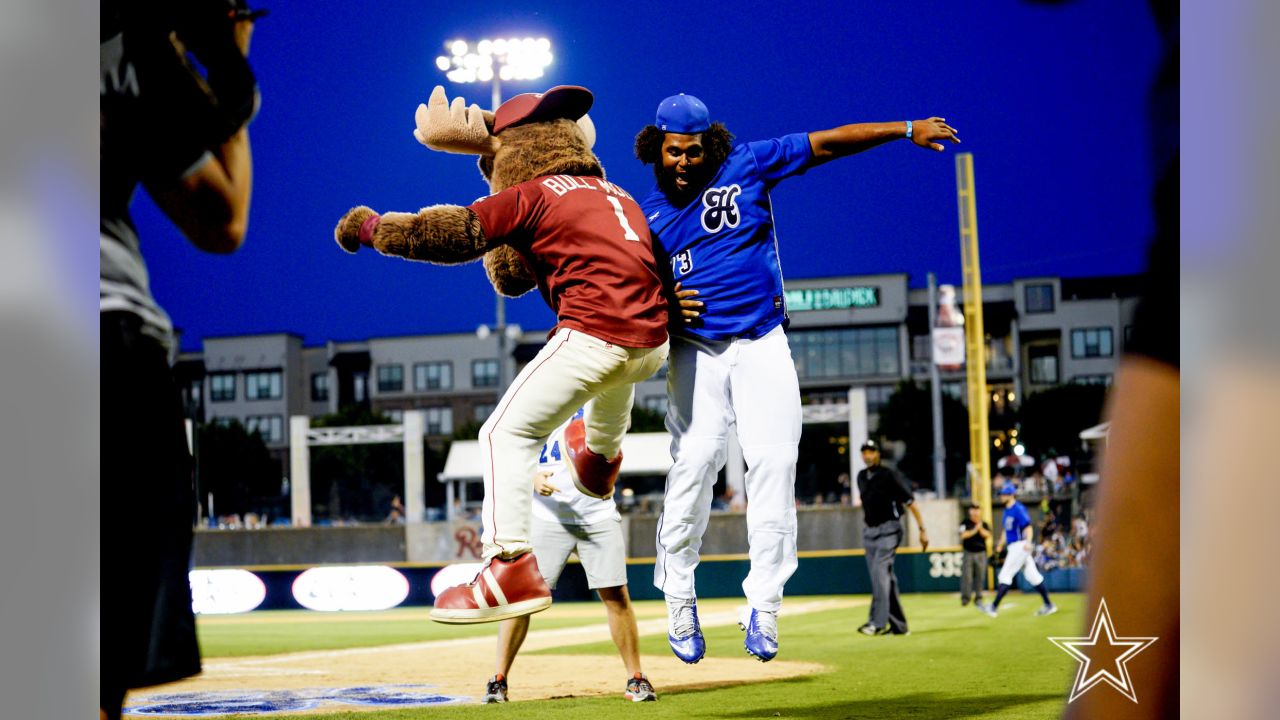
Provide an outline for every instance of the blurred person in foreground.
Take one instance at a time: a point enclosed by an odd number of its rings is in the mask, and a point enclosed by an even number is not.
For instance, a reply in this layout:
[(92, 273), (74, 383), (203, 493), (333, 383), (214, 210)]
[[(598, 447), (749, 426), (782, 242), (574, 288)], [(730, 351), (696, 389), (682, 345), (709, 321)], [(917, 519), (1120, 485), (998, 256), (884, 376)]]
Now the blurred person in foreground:
[[(1148, 98), (1147, 134), (1151, 145), (1156, 181), (1153, 196), (1155, 231), (1148, 255), (1142, 297), (1132, 322), (1132, 335), (1116, 373), (1105, 414), (1111, 424), (1101, 469), (1101, 481), (1087, 535), (1089, 607), (1084, 618), (1087, 632), (1104, 597), (1117, 634), (1160, 638), (1126, 665), (1138, 702), (1107, 686), (1096, 687), (1067, 705), (1066, 719), (1153, 719), (1179, 716), (1180, 681), (1180, 547), (1180, 359), (1179, 342), (1180, 74), (1179, 3), (1150, 0), (1149, 7), (1162, 43), (1162, 59)], [(1208, 709), (1217, 717), (1262, 717), (1275, 714), (1271, 703), (1247, 711), (1245, 695), (1213, 682), (1208, 706), (1188, 716), (1202, 717)], [(1231, 619), (1224, 626), (1215, 623), (1210, 638), (1226, 638), (1242, 629), (1248, 638), (1262, 637), (1244, 614), (1234, 615), (1222, 607), (1223, 593), (1213, 592), (1214, 617)], [(1222, 542), (1195, 543), (1213, 551), (1212, 564), (1205, 572), (1222, 573)], [(1206, 409), (1205, 418), (1223, 428), (1246, 419), (1217, 417)], [(1210, 481), (1220, 478), (1221, 468), (1216, 466), (1203, 476)], [(1239, 684), (1242, 674), (1229, 672), (1220, 679)], [(1202, 649), (1188, 657), (1203, 660), (1211, 656)], [(1200, 516), (1218, 520), (1224, 514), (1201, 511)], [(1219, 669), (1229, 666), (1228, 656), (1217, 658)], [(1240, 498), (1237, 490), (1215, 496)], [(1252, 397), (1261, 397), (1260, 388), (1251, 387)], [(1225, 514), (1236, 508), (1221, 506)]]
[(139, 184), (194, 245), (210, 253), (230, 253), (242, 244), (247, 226), (251, 183), (251, 156), (246, 126), (258, 106), (256, 83), (246, 60), (254, 20), (261, 15), (236, 0), (197, 0), (185, 3), (103, 1), (100, 38), (100, 230), (101, 474), (111, 491), (102, 493), (102, 519), (130, 514), (148, 518), (148, 522), (113, 527), (102, 535), (101, 566), (103, 579), (121, 592), (102, 597), (100, 717), (119, 719), (127, 689), (176, 681), (201, 670), (188, 577), (196, 503), (180, 398), (168, 364), (173, 344), (171, 321), (151, 295), (148, 274), (129, 208)]

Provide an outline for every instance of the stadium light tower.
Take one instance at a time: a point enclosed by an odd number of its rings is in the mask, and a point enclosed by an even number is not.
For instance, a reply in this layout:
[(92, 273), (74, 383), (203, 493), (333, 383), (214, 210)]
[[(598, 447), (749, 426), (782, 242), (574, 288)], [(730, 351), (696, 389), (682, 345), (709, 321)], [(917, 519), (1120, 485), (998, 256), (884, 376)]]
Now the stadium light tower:
[(481, 39), (473, 46), (465, 40), (454, 40), (444, 43), (449, 55), (442, 55), (436, 58), (436, 66), (452, 82), (462, 84), (491, 82), (492, 99), (491, 106), (494, 111), (502, 102), (501, 91), (503, 81), (533, 80), (542, 77), (545, 69), (553, 60), (550, 40), (544, 37), (538, 38)]
[[(502, 101), (502, 82), (539, 79), (553, 60), (549, 38), (515, 38), (481, 39), (473, 45), (462, 39), (447, 41), (444, 46), (449, 55), (438, 56), (435, 62), (437, 69), (444, 73), (449, 81), (460, 84), (491, 82), (491, 109), (496, 112)], [(505, 298), (500, 294), (496, 295), (496, 322), (491, 331), (496, 335), (498, 358), (498, 384), (497, 393), (500, 400), (510, 382), (508, 341), (519, 337), (520, 327), (506, 325)], [(476, 332), (483, 339), (491, 333), (488, 327), (482, 326)]]

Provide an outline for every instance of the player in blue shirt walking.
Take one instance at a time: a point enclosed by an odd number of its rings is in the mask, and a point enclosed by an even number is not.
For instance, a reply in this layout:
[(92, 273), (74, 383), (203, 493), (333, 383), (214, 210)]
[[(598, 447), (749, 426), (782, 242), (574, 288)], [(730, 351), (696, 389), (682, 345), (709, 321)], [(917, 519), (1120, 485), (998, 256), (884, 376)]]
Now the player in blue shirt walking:
[(747, 651), (764, 662), (777, 655), (777, 617), (785, 583), (797, 566), (794, 484), (801, 419), (799, 384), (784, 329), (787, 319), (769, 192), (779, 182), (819, 164), (904, 138), (923, 148), (943, 151), (941, 141), (960, 142), (943, 119), (857, 124), (735, 145), (723, 123), (711, 123), (707, 107), (694, 96), (679, 94), (661, 101), (654, 123), (636, 136), (636, 158), (653, 166), (658, 185), (641, 203), (653, 236), (660, 267), (669, 262), (669, 283), (705, 300), (704, 310), (696, 319), (686, 312), (683, 327), (673, 331), (669, 363), (667, 426), (673, 437), (673, 466), (668, 475), (663, 513), (658, 525), (655, 585), (665, 593), (669, 616), (669, 640), (674, 653), (688, 664), (700, 660), (706, 649), (697, 618), (694, 576), (718, 470), (725, 464), (728, 433), (735, 430), (746, 460), (747, 519), (751, 569), (742, 586), (749, 606), (740, 619)]
[(1032, 551), (1032, 527), (1028, 512), (1016, 498), (1016, 487), (1011, 483), (1006, 483), (1000, 488), (999, 495), (1005, 507), (1003, 518), (1003, 532), (997, 544), (996, 553), (1006, 544), (1009, 551), (998, 575), (997, 593), (994, 602), (989, 605), (979, 605), (979, 610), (992, 617), (996, 617), (999, 604), (1012, 585), (1020, 569), (1027, 580), (1041, 596), (1044, 602), (1041, 608), (1036, 612), (1037, 617), (1057, 613), (1057, 607), (1051, 602), (1041, 574), (1036, 567)]

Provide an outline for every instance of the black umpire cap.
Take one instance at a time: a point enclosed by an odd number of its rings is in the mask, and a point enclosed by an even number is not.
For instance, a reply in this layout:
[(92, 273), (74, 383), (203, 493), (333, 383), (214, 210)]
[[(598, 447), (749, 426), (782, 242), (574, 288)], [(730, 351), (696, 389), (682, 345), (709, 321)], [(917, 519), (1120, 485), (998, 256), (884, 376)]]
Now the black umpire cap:
[(867, 439), (861, 446), (860, 451), (869, 451), (880, 452), (880, 445), (873, 439)]

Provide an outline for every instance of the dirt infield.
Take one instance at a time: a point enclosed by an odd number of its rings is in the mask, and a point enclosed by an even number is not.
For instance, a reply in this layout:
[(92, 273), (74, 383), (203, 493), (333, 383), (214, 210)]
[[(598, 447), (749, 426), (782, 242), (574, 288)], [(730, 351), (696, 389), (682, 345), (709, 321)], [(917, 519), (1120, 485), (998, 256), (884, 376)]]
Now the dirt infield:
[[(492, 673), (495, 654), (495, 637), (487, 636), (364, 648), (299, 652), (266, 656), (206, 659), (201, 676), (131, 694), (129, 705), (138, 708), (176, 695), (197, 694), (220, 696), (230, 693), (266, 696), (284, 691), (299, 691), (305, 694), (369, 686), (430, 686), (430, 690), (454, 702), (474, 702), (483, 691), (485, 681)], [(512, 702), (557, 697), (622, 694), (627, 675), (618, 655), (527, 654), (532, 651), (609, 641), (608, 625), (603, 622), (578, 627), (530, 631), (510, 674)], [(763, 664), (744, 654), (739, 658), (709, 657), (690, 667), (669, 654), (642, 657), (642, 664), (660, 694), (665, 690), (715, 686), (793, 677), (822, 671), (823, 665), (781, 659)], [(784, 607), (783, 616), (866, 605), (865, 598), (790, 602)], [(724, 610), (701, 615), (704, 628), (736, 624), (736, 611)], [(666, 618), (640, 620), (640, 635), (666, 634)], [(149, 712), (146, 717), (191, 717), (187, 715), (167, 715)], [(591, 613), (603, 620), (601, 608)], [(317, 712), (322, 708), (314, 707), (301, 712)]]

